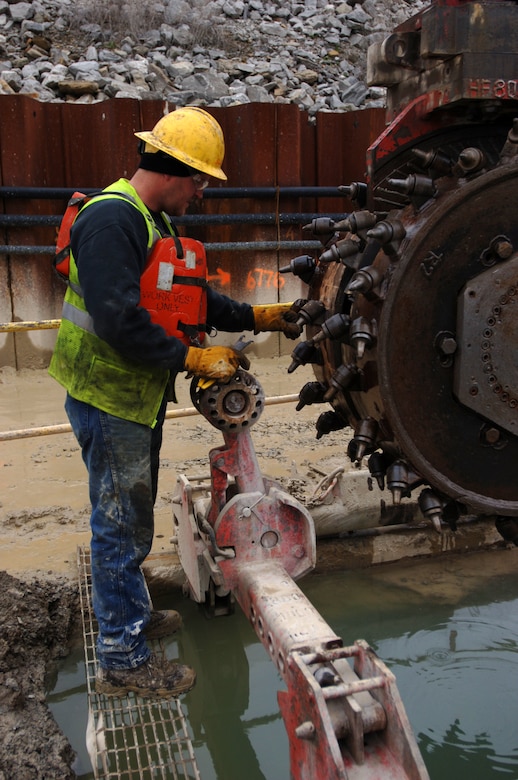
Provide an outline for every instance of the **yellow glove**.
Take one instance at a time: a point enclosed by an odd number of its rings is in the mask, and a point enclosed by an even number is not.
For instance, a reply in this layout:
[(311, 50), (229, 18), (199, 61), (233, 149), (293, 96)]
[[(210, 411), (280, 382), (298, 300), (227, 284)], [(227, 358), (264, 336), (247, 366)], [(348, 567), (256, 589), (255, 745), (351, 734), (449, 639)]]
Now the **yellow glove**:
[(190, 373), (203, 379), (207, 379), (215, 381), (229, 381), (235, 374), (239, 366), (248, 369), (250, 365), (249, 360), (242, 354), (230, 347), (218, 346), (206, 347), (208, 348), (189, 347), (187, 353), (184, 364), (185, 369)]
[(252, 307), (254, 316), (254, 333), (273, 331), (281, 331), (290, 339), (296, 339), (300, 335), (301, 329), (296, 323), (297, 315), (292, 309), (292, 303), (275, 304), (255, 305)]

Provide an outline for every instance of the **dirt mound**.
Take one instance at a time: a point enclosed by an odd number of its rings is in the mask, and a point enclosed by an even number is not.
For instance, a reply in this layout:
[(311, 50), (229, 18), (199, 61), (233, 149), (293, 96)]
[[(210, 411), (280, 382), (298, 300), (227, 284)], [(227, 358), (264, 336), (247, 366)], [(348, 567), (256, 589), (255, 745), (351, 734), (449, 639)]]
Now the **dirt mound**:
[(0, 780), (65, 780), (76, 777), (71, 767), (75, 758), (72, 748), (58, 727), (45, 702), (45, 679), (52, 662), (67, 654), (70, 638), (77, 630), (76, 620), (79, 613), (77, 590), (65, 578), (45, 581), (35, 580), (24, 582), (0, 570)]

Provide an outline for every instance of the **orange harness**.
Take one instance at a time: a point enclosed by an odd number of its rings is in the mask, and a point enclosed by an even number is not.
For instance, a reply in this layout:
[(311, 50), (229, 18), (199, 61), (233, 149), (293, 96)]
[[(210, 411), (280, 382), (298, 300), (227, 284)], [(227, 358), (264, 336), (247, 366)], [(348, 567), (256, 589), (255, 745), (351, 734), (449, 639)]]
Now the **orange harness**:
[[(195, 239), (173, 236), (158, 239), (151, 250), (145, 269), (141, 277), (141, 292), (140, 305), (148, 310), (153, 322), (162, 326), (168, 336), (174, 336), (188, 346), (201, 344), (205, 338), (207, 305), (206, 293), (207, 283), (207, 266), (204, 245)], [(80, 286), (70, 283), (70, 229), (80, 209), (94, 197), (123, 197), (129, 200), (126, 194), (109, 191), (104, 191), (90, 195), (75, 191), (69, 202), (58, 232), (54, 267), (58, 274), (82, 297)]]

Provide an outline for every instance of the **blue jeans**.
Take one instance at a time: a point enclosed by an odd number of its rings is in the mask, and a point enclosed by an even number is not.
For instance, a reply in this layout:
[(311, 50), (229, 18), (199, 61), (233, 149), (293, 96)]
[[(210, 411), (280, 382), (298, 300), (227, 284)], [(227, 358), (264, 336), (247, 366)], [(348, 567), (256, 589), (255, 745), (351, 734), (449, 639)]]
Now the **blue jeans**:
[(82, 456), (88, 470), (91, 507), (91, 565), (93, 609), (99, 626), (97, 656), (101, 667), (116, 669), (137, 667), (146, 661), (150, 654), (143, 631), (150, 617), (149, 597), (141, 565), (151, 549), (154, 530), (153, 508), (157, 492), (159, 457), (166, 403), (164, 398), (155, 429), (110, 415), (67, 394), (65, 408), (74, 433), (82, 449)]

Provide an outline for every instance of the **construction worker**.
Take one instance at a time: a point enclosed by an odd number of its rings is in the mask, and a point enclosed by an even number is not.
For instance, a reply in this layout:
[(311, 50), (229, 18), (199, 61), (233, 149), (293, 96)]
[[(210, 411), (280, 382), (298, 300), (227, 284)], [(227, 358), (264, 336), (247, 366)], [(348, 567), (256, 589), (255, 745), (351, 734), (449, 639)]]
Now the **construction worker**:
[[(191, 689), (196, 681), (193, 668), (156, 657), (145, 642), (171, 633), (181, 625), (181, 618), (175, 610), (152, 611), (141, 565), (151, 549), (153, 534), (153, 509), (157, 488), (160, 445), (171, 378), (184, 371), (204, 379), (227, 382), (245, 360), (238, 352), (226, 346), (199, 346), (204, 333), (213, 328), (224, 331), (282, 331), (290, 338), (298, 337), (299, 329), (289, 318), (290, 303), (259, 307), (237, 302), (207, 287), (203, 268), (193, 283), (185, 274), (186, 262), (181, 267), (179, 284), (170, 273), (170, 290), (161, 291), (166, 303), (194, 298), (197, 302), (170, 328), (158, 323), (144, 303), (150, 277), (161, 271), (161, 250), (174, 248), (179, 258), (184, 251), (170, 217), (180, 217), (200, 197), (211, 178), (227, 180), (223, 171), (224, 141), (221, 127), (209, 113), (199, 108), (185, 107), (162, 117), (151, 131), (135, 133), (140, 140), (140, 164), (130, 180), (120, 179), (87, 202), (77, 215), (70, 232), (70, 265), (62, 319), (48, 372), (67, 389), (65, 408), (88, 471), (91, 506), (91, 562), (93, 607), (99, 626), (97, 647), (98, 671), (95, 690), (110, 696), (132, 691), (142, 695), (176, 696)], [(190, 295), (201, 288), (202, 295)]]

